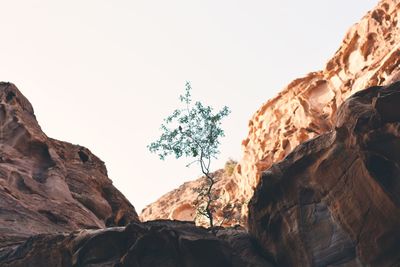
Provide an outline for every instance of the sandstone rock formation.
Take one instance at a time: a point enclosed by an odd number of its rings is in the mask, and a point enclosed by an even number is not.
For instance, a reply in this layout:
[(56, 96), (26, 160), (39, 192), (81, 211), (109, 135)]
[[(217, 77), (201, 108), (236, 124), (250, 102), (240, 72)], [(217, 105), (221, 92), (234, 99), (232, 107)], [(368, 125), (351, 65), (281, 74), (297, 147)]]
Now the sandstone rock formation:
[(82, 267), (96, 266), (135, 267), (262, 267), (272, 267), (263, 257), (259, 256), (248, 235), (243, 229), (227, 229), (219, 231), (218, 238), (203, 228), (195, 227), (194, 223), (171, 221), (153, 221), (145, 223), (132, 223), (125, 227), (117, 227), (101, 230), (83, 230), (70, 233), (44, 234), (31, 237), (23, 244), (12, 249), (0, 251), (0, 265), (6, 267), (42, 266), (63, 267), (77, 266)]
[[(334, 114), (343, 101), (355, 92), (373, 85), (385, 85), (400, 79), (400, 2), (396, 0), (382, 0), (375, 8), (364, 16), (359, 23), (350, 28), (337, 52), (328, 62), (323, 70), (311, 73), (290, 83), (278, 96), (262, 105), (253, 116), (249, 123), (249, 135), (242, 143), (244, 153), (243, 158), (239, 163), (233, 176), (223, 178), (216, 186), (224, 195), (220, 201), (224, 207), (228, 202), (243, 208), (238, 210), (234, 217), (241, 216), (242, 220), (246, 220), (247, 212), (246, 205), (240, 205), (248, 202), (252, 195), (261, 172), (269, 168), (272, 164), (281, 160), (299, 144), (332, 129), (335, 118)], [(195, 196), (191, 192), (189, 187), (180, 188), (179, 201), (173, 205), (162, 203), (171, 203), (172, 199), (163, 198), (145, 208), (140, 216), (144, 220), (163, 218), (177, 218), (181, 215), (180, 210), (185, 210), (189, 205)], [(179, 198), (176, 191), (173, 198)]]
[[(155, 219), (159, 217), (166, 219), (174, 220), (195, 221), (199, 225), (208, 226), (208, 220), (202, 216), (197, 216), (196, 206), (194, 203), (197, 197), (197, 193), (193, 190), (200, 187), (205, 181), (205, 177), (201, 177), (193, 181), (186, 182), (178, 188), (164, 195), (154, 203), (143, 210), (140, 217), (143, 220)], [(232, 161), (228, 161), (225, 168), (216, 171), (212, 173), (217, 184), (215, 193), (218, 197), (218, 201), (222, 203), (232, 203), (232, 192), (238, 189), (235, 182), (232, 179), (232, 171), (225, 170), (236, 166), (236, 163)], [(236, 198), (234, 205), (225, 205), (216, 211), (216, 218), (215, 225), (223, 226), (236, 225), (245, 225), (246, 222), (241, 214), (244, 205), (248, 205), (244, 201), (239, 203)], [(165, 208), (169, 206), (174, 208)]]
[(385, 88), (376, 86), (357, 93), (347, 100), (338, 111), (335, 121), (335, 129), (301, 144), (282, 161), (274, 165), (262, 174), (261, 180), (249, 205), (249, 229), (272, 259), (280, 266), (344, 266), (348, 267), (359, 266), (400, 266), (400, 81)]
[(42, 131), (36, 120), (32, 106), (13, 84), (7, 83), (0, 83), (0, 247), (13, 246), (23, 241), (30, 236), (37, 234), (93, 228), (102, 228), (106, 226), (124, 225), (132, 221), (139, 221), (134, 208), (120, 192), (112, 185), (112, 181), (107, 176), (107, 171), (103, 162), (84, 147), (55, 140), (47, 137)]
[(349, 30), (344, 39), (342, 44), (331, 60), (326, 65), (324, 70), (310, 73), (305, 77), (293, 81), (276, 97), (263, 105), (253, 116), (249, 123), (249, 135), (243, 142), (244, 156), (239, 168), (239, 174), (253, 186), (257, 183), (260, 172), (270, 167), (273, 163), (281, 160), (299, 144), (332, 129), (335, 112), (345, 99), (356, 92), (371, 86), (389, 84), (400, 79), (400, 2), (396, 0), (383, 0), (358, 23)]

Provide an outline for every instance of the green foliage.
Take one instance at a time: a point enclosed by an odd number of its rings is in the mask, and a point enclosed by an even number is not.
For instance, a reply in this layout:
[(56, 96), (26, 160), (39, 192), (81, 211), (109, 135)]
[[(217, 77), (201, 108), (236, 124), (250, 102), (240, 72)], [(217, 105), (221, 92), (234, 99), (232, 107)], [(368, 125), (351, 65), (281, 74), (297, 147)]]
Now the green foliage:
[(234, 170), (237, 165), (237, 161), (233, 160), (234, 159), (230, 159), (225, 163), (224, 170), (225, 174), (227, 174), (229, 176), (233, 174)]
[(218, 138), (224, 136), (224, 132), (221, 127), (221, 120), (231, 112), (226, 106), (214, 115), (213, 110), (210, 106), (205, 106), (200, 102), (195, 102), (193, 106), (190, 93), (191, 87), (187, 81), (185, 94), (180, 96), (180, 102), (185, 105), (183, 108), (174, 110), (172, 114), (166, 118), (161, 126), (162, 133), (159, 139), (148, 146), (150, 151), (158, 154), (163, 161), (167, 155), (174, 154), (176, 158), (184, 157), (191, 157), (200, 160), (200, 158), (208, 161), (211, 157), (215, 157), (219, 152), (218, 147), (220, 143)]
[(216, 200), (217, 196), (213, 193), (213, 187), (216, 181), (210, 172), (210, 165), (212, 160), (219, 152), (219, 138), (224, 136), (224, 132), (221, 127), (221, 120), (230, 113), (229, 108), (225, 106), (218, 112), (214, 113), (213, 108), (200, 102), (192, 103), (191, 94), (191, 85), (187, 81), (185, 90), (185, 94), (180, 96), (180, 101), (184, 107), (174, 110), (171, 115), (166, 118), (161, 126), (162, 133), (159, 139), (147, 146), (151, 152), (157, 153), (162, 161), (169, 155), (174, 155), (176, 158), (185, 157), (194, 159), (187, 166), (193, 163), (199, 163), (202, 172), (206, 177), (206, 181), (203, 187), (195, 190), (198, 194), (197, 203), (197, 209), (198, 213), (208, 218), (210, 223), (210, 227), (213, 227), (213, 212), (215, 211), (212, 204)]

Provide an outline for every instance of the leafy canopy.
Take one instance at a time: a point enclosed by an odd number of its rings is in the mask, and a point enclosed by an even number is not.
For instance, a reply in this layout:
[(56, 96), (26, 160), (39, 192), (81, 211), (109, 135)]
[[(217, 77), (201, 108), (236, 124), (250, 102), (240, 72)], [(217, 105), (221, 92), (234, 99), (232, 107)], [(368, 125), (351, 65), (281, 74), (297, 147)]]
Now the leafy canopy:
[(196, 159), (192, 162), (197, 162), (201, 164), (202, 172), (208, 174), (212, 156), (214, 159), (219, 152), (218, 148), (220, 143), (219, 138), (224, 136), (224, 132), (221, 127), (221, 120), (230, 113), (229, 108), (225, 106), (219, 111), (214, 113), (212, 107), (205, 105), (198, 101), (192, 104), (191, 93), (191, 85), (187, 81), (184, 95), (180, 95), (180, 101), (183, 105), (183, 108), (174, 110), (172, 114), (166, 118), (161, 126), (162, 133), (159, 139), (148, 146), (150, 151), (159, 155), (160, 159), (164, 160), (166, 156), (173, 154), (177, 159), (183, 156)]

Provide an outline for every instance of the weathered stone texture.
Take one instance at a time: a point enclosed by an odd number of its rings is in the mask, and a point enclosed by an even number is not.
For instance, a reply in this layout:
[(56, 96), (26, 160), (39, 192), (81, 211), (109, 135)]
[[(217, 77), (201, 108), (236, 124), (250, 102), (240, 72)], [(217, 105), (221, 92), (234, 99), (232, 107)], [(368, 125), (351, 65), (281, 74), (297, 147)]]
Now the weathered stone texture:
[(375, 266), (379, 267), (400, 265), (400, 108), (400, 81), (387, 87), (373, 87), (357, 93), (347, 100), (338, 111), (334, 130), (319, 136), (300, 145), (282, 161), (274, 165), (262, 174), (260, 182), (249, 205), (249, 230), (278, 266)]

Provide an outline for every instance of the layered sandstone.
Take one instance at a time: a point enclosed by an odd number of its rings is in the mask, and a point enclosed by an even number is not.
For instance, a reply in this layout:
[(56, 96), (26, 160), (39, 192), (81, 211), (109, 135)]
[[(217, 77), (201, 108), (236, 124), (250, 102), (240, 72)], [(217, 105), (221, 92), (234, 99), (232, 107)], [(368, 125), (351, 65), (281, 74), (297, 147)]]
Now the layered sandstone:
[(400, 266), (400, 109), (400, 81), (387, 87), (373, 87), (355, 94), (342, 105), (336, 116), (333, 130), (301, 144), (282, 161), (274, 165), (262, 174), (260, 182), (249, 205), (249, 230), (277, 266), (344, 266), (348, 267), (375, 266), (379, 267), (392, 266)]
[(260, 172), (270, 167), (273, 163), (281, 160), (299, 144), (332, 129), (335, 113), (344, 100), (354, 93), (370, 86), (388, 84), (400, 79), (400, 2), (396, 0), (383, 0), (358, 23), (351, 28), (346, 35), (342, 44), (331, 60), (327, 63), (324, 70), (310, 73), (305, 77), (293, 81), (276, 97), (268, 101), (258, 109), (249, 122), (249, 135), (242, 143), (244, 155), (239, 167), (239, 173), (252, 187), (256, 185)]
[[(200, 188), (206, 181), (205, 177), (201, 177), (193, 181), (186, 182), (178, 188), (172, 191), (167, 193), (161, 197), (154, 203), (146, 207), (142, 212), (140, 217), (143, 221), (152, 220), (159, 218), (174, 220), (194, 221), (199, 225), (208, 226), (208, 220), (203, 216), (199, 216), (195, 204), (197, 197), (196, 188)], [(224, 169), (217, 170), (211, 174), (215, 178), (216, 184), (213, 194), (218, 197), (218, 202), (222, 204), (215, 212), (215, 225), (222, 226), (237, 225), (245, 225), (247, 216), (242, 216), (242, 211), (247, 204), (244, 199), (233, 198), (234, 193), (241, 194), (238, 186), (239, 180), (235, 180), (236, 176), (232, 176), (232, 170), (237, 165), (236, 162), (228, 161)], [(231, 205), (227, 204), (234, 203)]]
[(107, 171), (103, 162), (84, 147), (52, 139), (46, 136), (42, 131), (35, 117), (33, 109), (30, 103), (12, 83), (0, 83), (0, 247), (13, 246), (36, 234), (70, 231), (78, 229), (99, 228), (116, 225), (124, 225), (132, 221), (138, 221), (138, 217), (133, 206), (129, 202), (112, 184), (111, 180), (107, 176)]
[[(224, 196), (220, 201), (223, 207), (229, 203), (242, 207), (235, 214), (235, 218), (239, 215), (246, 221), (247, 212), (245, 203), (251, 198), (261, 172), (282, 159), (298, 145), (308, 140), (332, 129), (336, 111), (346, 98), (358, 91), (373, 85), (383, 85), (398, 80), (400, 76), (400, 2), (396, 0), (383, 0), (348, 31), (340, 47), (333, 57), (328, 62), (323, 70), (310, 73), (305, 77), (297, 79), (289, 84), (278, 96), (267, 102), (258, 109), (249, 122), (249, 135), (242, 143), (244, 154), (233, 175), (224, 177), (216, 186), (217, 190), (223, 192)], [(187, 209), (195, 197), (189, 185), (181, 187), (172, 197), (181, 200), (171, 205), (173, 199), (165, 197), (150, 205), (143, 210), (141, 216), (143, 220), (162, 218), (178, 218), (182, 216), (181, 209), (187, 214)], [(198, 186), (197, 182), (192, 182), (194, 186)], [(230, 223), (235, 224), (236, 220)]]

